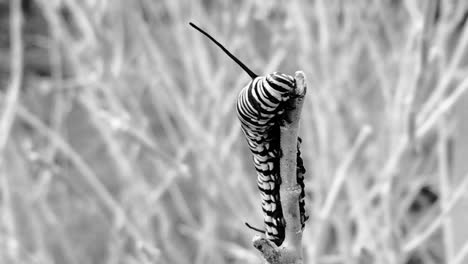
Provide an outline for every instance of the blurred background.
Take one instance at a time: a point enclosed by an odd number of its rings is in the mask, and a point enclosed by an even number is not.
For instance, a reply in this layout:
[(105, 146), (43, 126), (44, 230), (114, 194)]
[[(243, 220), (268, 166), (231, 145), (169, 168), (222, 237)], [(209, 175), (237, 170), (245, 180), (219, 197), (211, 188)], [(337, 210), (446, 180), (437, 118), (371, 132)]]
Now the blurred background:
[(466, 201), (468, 140), (468, 102), (467, 33), (468, 1), (362, 0), (295, 0), (289, 1), (217, 0), (0, 0), (0, 237), (0, 263), (261, 263), (260, 256), (250, 243), (255, 232), (244, 226), (244, 222), (261, 227), (263, 223), (254, 167), (235, 112), (236, 96), (250, 78), (238, 66), (202, 35), (187, 25), (191, 21), (208, 31), (259, 75), (279, 71), (293, 75), (296, 70), (304, 71), (308, 79), (308, 91), (301, 121), (302, 152), (306, 169), (307, 209), (310, 215), (303, 236), (305, 263), (464, 263), (468, 248), (468, 205)]

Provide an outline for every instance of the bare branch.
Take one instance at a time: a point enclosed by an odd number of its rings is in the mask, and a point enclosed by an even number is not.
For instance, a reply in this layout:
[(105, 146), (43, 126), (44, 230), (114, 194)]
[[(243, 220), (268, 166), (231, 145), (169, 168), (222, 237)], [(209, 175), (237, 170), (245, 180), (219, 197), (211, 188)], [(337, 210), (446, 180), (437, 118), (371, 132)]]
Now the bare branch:
[(285, 114), (284, 120), (280, 127), (280, 145), (282, 156), (280, 159), (280, 173), (282, 182), (280, 186), (280, 195), (284, 218), (286, 223), (285, 232), (285, 239), (281, 247), (278, 247), (266, 239), (256, 236), (253, 241), (254, 247), (257, 248), (268, 263), (272, 264), (283, 263), (298, 264), (303, 263), (302, 250), (302, 227), (299, 204), (301, 189), (297, 182), (297, 176), (296, 172), (297, 162), (297, 142), (300, 117), (306, 89), (306, 82), (304, 73), (301, 70), (295, 73), (296, 87), (295, 96), (288, 101), (287, 110)]
[(10, 1), (10, 79), (8, 89), (5, 97), (5, 101), (2, 107), (2, 113), (0, 121), (0, 152), (2, 155), (8, 139), (15, 116), (16, 109), (23, 77), (23, 37), (22, 32), (23, 18), (21, 10), (21, 1)]
[(299, 197), (301, 192), (301, 188), (297, 183), (297, 176), (296, 172), (297, 164), (297, 143), (299, 123), (304, 97), (306, 90), (305, 75), (301, 70), (295, 73), (296, 85), (296, 91), (297, 97), (290, 100), (287, 109), (291, 109), (285, 113), (284, 121), (280, 128), (280, 144), (282, 155), (280, 162), (280, 173), (282, 181), (280, 188), (281, 203), (286, 224), (284, 245), (300, 249), (302, 238), (302, 225), (300, 217), (299, 204)]

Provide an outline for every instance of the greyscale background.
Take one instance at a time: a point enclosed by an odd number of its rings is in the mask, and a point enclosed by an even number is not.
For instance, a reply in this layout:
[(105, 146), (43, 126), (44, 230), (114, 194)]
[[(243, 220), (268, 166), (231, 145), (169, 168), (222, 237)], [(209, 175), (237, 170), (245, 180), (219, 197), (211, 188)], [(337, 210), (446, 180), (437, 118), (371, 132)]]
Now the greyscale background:
[(259, 227), (263, 223), (255, 171), (235, 113), (236, 96), (250, 78), (218, 48), (187, 24), (191, 21), (208, 31), (258, 74), (304, 71), (307, 77), (308, 91), (301, 120), (302, 154), (307, 172), (305, 176), (307, 210), (310, 216), (303, 234), (304, 263), (324, 264), (379, 263), (466, 263), (468, 251), (468, 203), (465, 194), (468, 183), (468, 103), (467, 90), (468, 1), (433, 0), (294, 0), (288, 1), (216, 0), (0, 0), (0, 263), (107, 263), (261, 263), (260, 255), (250, 244), (255, 232), (245, 227), (244, 221)]

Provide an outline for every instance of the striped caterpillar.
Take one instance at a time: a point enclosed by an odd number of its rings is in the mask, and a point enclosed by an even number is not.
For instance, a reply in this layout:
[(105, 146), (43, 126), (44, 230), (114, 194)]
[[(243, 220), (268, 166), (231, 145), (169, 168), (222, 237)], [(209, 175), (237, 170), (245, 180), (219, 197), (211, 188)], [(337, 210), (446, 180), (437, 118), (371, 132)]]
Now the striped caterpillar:
[[(259, 76), (252, 71), (215, 39), (210, 35), (192, 23), (188, 23), (193, 27), (211, 40), (244, 70), (252, 79), (240, 92), (237, 102), (237, 114), (241, 123), (241, 127), (253, 156), (253, 160), (257, 173), (257, 184), (261, 193), (262, 207), (266, 232), (252, 227), (252, 229), (265, 233), (267, 238), (278, 246), (282, 244), (285, 234), (285, 224), (280, 198), (280, 189), (281, 179), (279, 169), (279, 160), (281, 155), (280, 144), (280, 124), (285, 108), (285, 103), (294, 96), (295, 80), (292, 76), (277, 72), (272, 73), (265, 76)], [(297, 149), (297, 182), (301, 187), (301, 192), (299, 205), (302, 228), (308, 218), (305, 212), (305, 203), (304, 180), (303, 175), (305, 171), (299, 147), (301, 141), (299, 137)]]

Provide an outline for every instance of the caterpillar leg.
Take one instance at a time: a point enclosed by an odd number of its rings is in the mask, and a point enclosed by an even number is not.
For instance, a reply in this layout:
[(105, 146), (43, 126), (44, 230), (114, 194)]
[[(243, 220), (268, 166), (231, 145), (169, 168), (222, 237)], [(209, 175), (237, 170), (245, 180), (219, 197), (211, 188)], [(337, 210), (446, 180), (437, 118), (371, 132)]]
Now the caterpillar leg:
[(245, 225), (249, 228), (260, 233), (265, 234), (266, 231), (264, 230), (250, 225), (249, 223), (245, 222)]
[(302, 138), (298, 137), (297, 150), (297, 170), (296, 168), (297, 182), (298, 184), (301, 188), (301, 192), (299, 202), (299, 207), (301, 219), (302, 227), (303, 228), (305, 227), (305, 223), (308, 219), (310, 217), (306, 214), (305, 207), (305, 192), (304, 175), (306, 171), (303, 162), (301, 155), (300, 146), (302, 142)]

